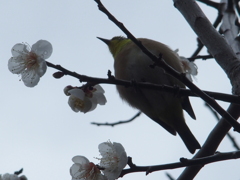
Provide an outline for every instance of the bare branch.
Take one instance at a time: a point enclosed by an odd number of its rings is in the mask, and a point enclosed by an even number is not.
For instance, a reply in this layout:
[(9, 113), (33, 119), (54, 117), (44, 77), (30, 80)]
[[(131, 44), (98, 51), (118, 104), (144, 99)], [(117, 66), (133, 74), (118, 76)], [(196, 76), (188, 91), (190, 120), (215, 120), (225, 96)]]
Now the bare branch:
[(206, 59), (211, 59), (214, 57), (211, 55), (200, 55), (196, 56), (193, 56), (189, 58), (186, 58), (190, 61), (195, 61), (197, 59), (208, 60)]
[[(182, 82), (190, 89), (196, 94), (209, 104), (223, 117), (227, 120), (227, 122), (233, 126), (235, 131), (240, 132), (240, 124), (228, 113), (212, 98), (210, 97), (202, 91), (190, 81), (188, 79), (184, 74), (178, 72), (171, 67), (161, 58), (157, 57), (154, 55), (143, 46), (141, 42), (136, 39), (126, 28), (123, 24), (116, 19), (103, 5), (100, 0), (95, 0), (95, 1), (98, 5), (99, 10), (106, 14), (110, 20), (114, 22), (127, 36), (130, 39), (141, 49), (143, 53), (145, 53), (148, 57), (152, 59), (154, 63), (154, 66), (158, 66), (162, 68), (168, 73), (174, 77)], [(175, 0), (175, 5), (179, 4), (179, 0)], [(202, 22), (204, 23), (200, 22), (201, 25), (205, 26), (205, 21)], [(229, 50), (229, 46), (227, 46), (228, 48)]]
[(23, 168), (22, 167), (19, 171), (15, 171), (14, 174), (17, 175), (21, 174), (23, 172)]
[[(124, 169), (121, 174), (120, 177), (122, 177), (127, 174), (137, 172), (146, 172), (146, 175), (153, 172), (158, 171), (169, 169), (173, 169), (185, 167), (190, 166), (190, 167), (201, 166), (201, 167), (207, 164), (214, 163), (212, 162), (217, 162), (227, 160), (236, 159), (240, 158), (240, 151), (234, 151), (232, 152), (223, 153), (217, 152), (216, 154), (209, 156), (201, 158), (190, 159), (184, 158), (180, 158), (180, 162), (171, 163), (167, 164), (160, 165), (146, 166), (136, 166), (136, 165), (132, 163), (132, 158), (129, 158), (129, 164), (130, 168), (128, 169)], [(189, 178), (184, 179), (187, 180), (191, 178)]]
[[(229, 130), (230, 130), (231, 126), (226, 122), (224, 118), (222, 118), (219, 122), (214, 128), (209, 135), (202, 147), (192, 159), (204, 157), (214, 154), (218, 147), (221, 142), (226, 135)], [(187, 167), (178, 178), (178, 180), (192, 180), (201, 169), (204, 166), (198, 165), (200, 166), (195, 166)], [(240, 106), (238, 105), (231, 104), (228, 109), (228, 113), (230, 113), (233, 117), (237, 119), (240, 115), (240, 111), (239, 110)]]
[(100, 123), (92, 122), (91, 124), (99, 126), (112, 126), (112, 127), (116, 125), (123, 124), (125, 124), (131, 122), (135, 119), (141, 115), (141, 112), (138, 112), (137, 114), (130, 119), (128, 120), (124, 120), (113, 123), (107, 123), (109, 122), (104, 123)]
[(196, 0), (203, 3), (216, 9), (220, 8), (219, 7), (220, 3), (214, 2), (215, 1), (205, 0)]
[[(145, 88), (154, 90), (163, 91), (176, 94), (177, 95), (198, 97), (197, 95), (190, 90), (177, 87), (174, 87), (166, 85), (159, 85), (146, 82), (141, 82), (120, 80), (115, 78), (116, 77), (112, 76), (110, 71), (108, 71), (108, 79), (104, 78), (91, 77), (89, 76), (79, 74), (75, 72), (73, 72), (59, 65), (55, 65), (51, 63), (46, 61), (48, 66), (56, 69), (61, 71), (64, 75), (69, 75), (76, 78), (81, 82), (88, 82), (90, 86), (91, 85), (100, 84), (110, 84), (121, 85), (127, 87), (135, 86), (136, 87), (141, 88)], [(217, 100), (219, 100), (227, 102), (231, 102), (236, 104), (240, 104), (240, 96), (233, 95), (215, 92), (206, 91), (202, 91), (207, 94), (211, 97)]]
[[(230, 140), (232, 143), (234, 148), (235, 146), (236, 150), (240, 150), (239, 146), (238, 146), (237, 142), (236, 142), (234, 137), (232, 137), (232, 136), (228, 131), (227, 136)], [(206, 102), (205, 104), (207, 108), (208, 106), (208, 109), (212, 112), (214, 116), (217, 120), (218, 121), (220, 121), (220, 117), (218, 116), (217, 112), (213, 110), (211, 106), (209, 106)]]
[(168, 180), (175, 180), (170, 174), (166, 172), (166, 174), (165, 172), (166, 176), (170, 179)]
[[(236, 94), (240, 94), (240, 70), (236, 71), (240, 67), (240, 63), (237, 56), (236, 55), (232, 49), (228, 44), (224, 38), (219, 34), (211, 24), (207, 18), (194, 0), (173, 0), (174, 2), (175, 7), (179, 10), (188, 22), (192, 28), (198, 36), (203, 44), (206, 46), (210, 53), (215, 58), (217, 62), (222, 68), (225, 72), (229, 78), (233, 86), (233, 92)], [(235, 80), (239, 80), (238, 84)]]

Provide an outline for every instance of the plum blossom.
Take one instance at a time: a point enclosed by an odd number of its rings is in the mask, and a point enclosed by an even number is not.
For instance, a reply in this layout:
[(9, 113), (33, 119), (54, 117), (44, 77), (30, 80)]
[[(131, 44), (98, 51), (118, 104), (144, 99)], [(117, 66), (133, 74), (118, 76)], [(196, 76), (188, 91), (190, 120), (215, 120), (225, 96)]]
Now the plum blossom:
[(20, 179), (16, 174), (12, 174), (6, 173), (2, 175), (2, 178), (0, 175), (0, 180), (20, 180)]
[(51, 43), (45, 40), (39, 40), (30, 48), (28, 44), (24, 44), (20, 43), (14, 45), (11, 51), (13, 57), (10, 58), (8, 62), (8, 68), (13, 74), (17, 74), (21, 75), (21, 78), (24, 83), (27, 87), (33, 87), (37, 85), (41, 77), (45, 74), (47, 67), (45, 60), (51, 56), (53, 48), (52, 47)]
[(184, 71), (185, 74), (186, 72), (186, 76), (191, 82), (192, 80), (192, 75), (193, 77), (197, 75), (198, 73), (197, 69), (198, 69), (196, 64), (193, 62), (191, 62), (186, 58), (182, 56), (179, 56), (178, 52), (179, 50), (177, 49), (174, 51), (179, 58), (180, 61), (182, 65), (182, 67)]
[(89, 161), (86, 157), (82, 156), (76, 156), (72, 158), (72, 161), (75, 163), (71, 166), (70, 171), (70, 173), (72, 177), (72, 180), (107, 180), (107, 178), (103, 175), (101, 173), (97, 166), (94, 163), (90, 162)]
[(186, 74), (186, 77), (191, 81), (192, 81), (192, 77), (190, 76), (194, 76), (193, 77), (197, 75), (198, 73), (197, 69), (198, 69), (195, 63), (189, 61), (187, 58), (180, 56), (180, 60), (182, 64), (184, 70)]
[(108, 179), (109, 180), (113, 180), (118, 179), (119, 176), (123, 169), (127, 164), (128, 158), (123, 146), (119, 143), (113, 142), (114, 143), (109, 142), (106, 142), (99, 144), (98, 149), (99, 147), (99, 151), (102, 156), (100, 163), (100, 167), (104, 168), (103, 172), (104, 174)]
[(64, 90), (64, 92), (66, 95), (70, 94), (70, 96), (68, 102), (69, 105), (73, 111), (77, 112), (81, 111), (80, 112), (86, 113), (89, 112), (93, 110), (97, 107), (98, 103), (100, 105), (105, 105), (106, 101), (106, 99), (104, 95), (104, 91), (102, 87), (100, 85), (96, 85), (92, 87), (94, 88), (83, 89), (85, 90), (81, 89), (75, 88), (68, 90), (68, 85)]

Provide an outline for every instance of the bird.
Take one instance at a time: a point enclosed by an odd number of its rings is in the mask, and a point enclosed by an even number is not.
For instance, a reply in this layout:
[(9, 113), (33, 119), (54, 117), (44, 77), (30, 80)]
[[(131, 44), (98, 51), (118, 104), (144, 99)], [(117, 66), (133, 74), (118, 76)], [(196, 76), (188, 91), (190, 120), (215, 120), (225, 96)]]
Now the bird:
[[(188, 97), (184, 95), (180, 97), (173, 93), (133, 87), (125, 87), (117, 84), (117, 90), (121, 98), (134, 108), (138, 109), (173, 135), (179, 134), (180, 137), (189, 151), (192, 155), (196, 149), (200, 149), (201, 147), (199, 143), (190, 130), (185, 121), (183, 109), (194, 119), (196, 118)], [(114, 59), (114, 64), (115, 76), (117, 79), (140, 82), (147, 82), (160, 85), (167, 85), (182, 88), (186, 88), (184, 84), (175, 78), (168, 74), (160, 67), (151, 68), (153, 61), (145, 54), (142, 51), (135, 43), (128, 38), (121, 36), (116, 36), (111, 39), (106, 39), (98, 37), (97, 38), (104, 42), (108, 47)], [(183, 66), (177, 53), (172, 50), (166, 45), (157, 41), (145, 38), (138, 38), (137, 40), (141, 42), (151, 53), (158, 57), (161, 53), (162, 58), (167, 64), (180, 73), (184, 72)]]

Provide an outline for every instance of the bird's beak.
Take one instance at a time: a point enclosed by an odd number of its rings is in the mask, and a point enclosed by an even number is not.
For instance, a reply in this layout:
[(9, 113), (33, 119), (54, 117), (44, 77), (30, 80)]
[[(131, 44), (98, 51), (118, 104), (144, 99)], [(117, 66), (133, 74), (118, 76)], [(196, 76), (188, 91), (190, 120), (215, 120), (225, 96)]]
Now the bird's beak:
[(99, 39), (108, 45), (109, 45), (110, 41), (110, 40), (98, 37), (97, 38)]

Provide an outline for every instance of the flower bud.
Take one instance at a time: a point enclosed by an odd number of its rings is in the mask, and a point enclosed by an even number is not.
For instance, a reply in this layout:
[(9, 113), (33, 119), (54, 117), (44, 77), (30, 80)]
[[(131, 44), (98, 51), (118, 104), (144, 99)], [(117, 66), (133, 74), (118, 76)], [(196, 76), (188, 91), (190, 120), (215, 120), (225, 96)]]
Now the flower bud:
[(70, 96), (70, 93), (68, 91), (72, 89), (73, 89), (75, 88), (70, 85), (67, 86), (63, 89), (65, 90), (63, 90), (66, 96)]
[(53, 74), (53, 76), (54, 78), (59, 79), (64, 76), (64, 73), (60, 71), (56, 72)]

